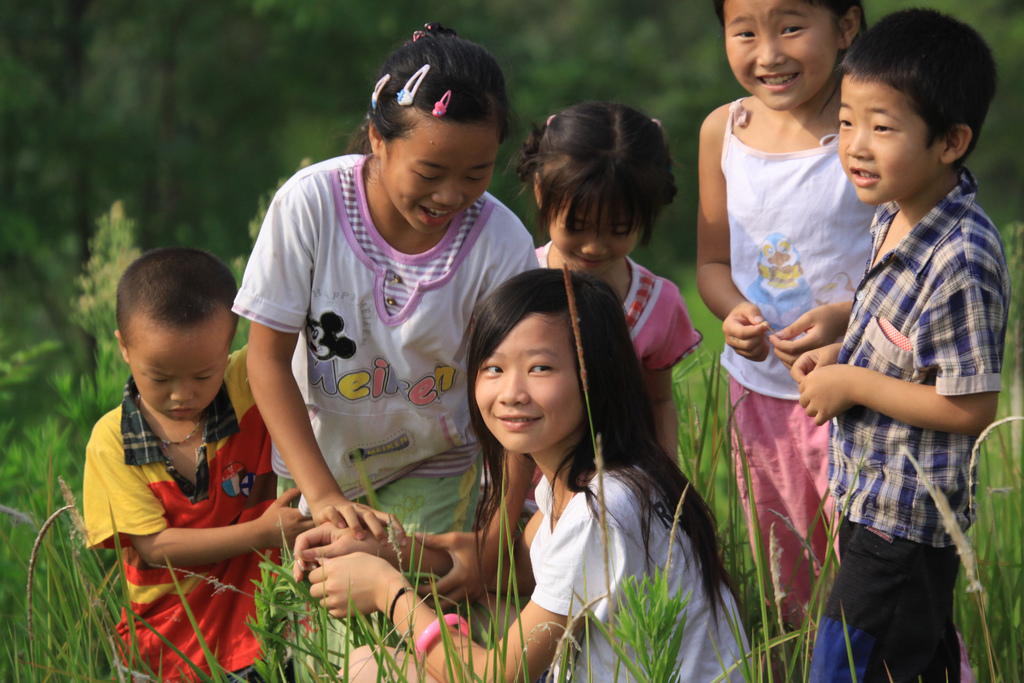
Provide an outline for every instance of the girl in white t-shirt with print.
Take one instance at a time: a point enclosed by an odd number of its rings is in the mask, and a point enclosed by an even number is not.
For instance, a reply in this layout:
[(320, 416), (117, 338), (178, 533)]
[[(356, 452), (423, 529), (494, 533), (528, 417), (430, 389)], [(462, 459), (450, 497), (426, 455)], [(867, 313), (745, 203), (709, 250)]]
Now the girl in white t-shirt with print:
[[(451, 613), (439, 621), (437, 612), (420, 601), (405, 578), (387, 560), (362, 552), (326, 559), (309, 574), (312, 598), (321, 600), (333, 616), (380, 611), (389, 614), (397, 631), (409, 633), (414, 656), (396, 655), (409, 680), (447, 680), (467, 662), (486, 680), (535, 681), (550, 667), (556, 680), (563, 665), (573, 669), (573, 680), (613, 681), (627, 678), (611, 644), (579, 614), (608, 623), (610, 610), (619, 610), (619, 588), (630, 577), (642, 578), (659, 568), (666, 572), (670, 594), (689, 596), (677, 665), (683, 681), (739, 680), (746, 647), (729, 578), (719, 556), (712, 512), (657, 441), (652, 408), (617, 294), (601, 279), (580, 273), (571, 274), (586, 372), (580, 370), (562, 271), (543, 269), (515, 276), (490, 295), (478, 309), (470, 342), (468, 365), (475, 382), (469, 405), (491, 474), (505, 472), (509, 460), (524, 460), (539, 467), (545, 476), (538, 488), (539, 510), (516, 543), (531, 562), (516, 561), (520, 584), (536, 582), (532, 597), (493, 651), (470, 643), (464, 619)], [(378, 680), (395, 672), (380, 672), (373, 654), (365, 647), (352, 653), (344, 670), (351, 680)], [(594, 442), (589, 423), (602, 437), (605, 466), (603, 485), (607, 522), (607, 562), (599, 517)], [(479, 513), (481, 526), (499, 514), (507, 483), (498, 475), (488, 481)], [(581, 647), (574, 659), (555, 661), (556, 648), (568, 628)], [(326, 531), (323, 526), (302, 535), (317, 545)], [(671, 535), (674, 509), (684, 497), (676, 536)], [(451, 637), (455, 648), (438, 647), (442, 635)], [(590, 421), (583, 387), (589, 394)], [(606, 570), (612, 590), (607, 595)], [(665, 569), (671, 547), (672, 564)]]
[[(408, 529), (438, 533), (466, 529), (472, 520), (479, 480), (479, 448), (470, 429), (466, 397), (465, 339), (475, 304), (508, 277), (536, 266), (532, 240), (519, 219), (485, 191), (491, 179), (498, 148), (508, 133), (509, 109), (502, 72), (491, 54), (436, 23), (428, 25), (395, 50), (379, 69), (368, 108), (362, 154), (333, 158), (302, 170), (284, 184), (269, 207), (233, 309), (251, 321), (248, 363), (250, 385), (275, 444), (274, 468), (280, 477), (295, 480), (316, 522), (351, 528), (358, 538), (388, 539), (385, 527), (392, 513)], [(380, 510), (355, 501), (373, 488)]]

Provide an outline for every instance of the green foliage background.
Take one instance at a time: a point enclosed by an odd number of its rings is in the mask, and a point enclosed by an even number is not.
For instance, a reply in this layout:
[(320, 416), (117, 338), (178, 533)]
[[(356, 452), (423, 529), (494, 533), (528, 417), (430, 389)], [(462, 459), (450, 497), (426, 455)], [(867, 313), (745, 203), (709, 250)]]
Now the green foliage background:
[[(249, 250), (248, 223), (260, 195), (296, 169), (303, 159), (319, 160), (341, 153), (367, 109), (373, 71), (386, 54), (427, 20), (439, 20), (492, 50), (504, 67), (521, 125), (503, 151), (503, 161), (514, 154), (528, 124), (568, 105), (587, 99), (617, 99), (639, 107), (664, 121), (674, 154), (679, 195), (658, 227), (652, 249), (639, 257), (657, 270), (671, 274), (692, 263), (695, 240), (697, 132), (705, 114), (742, 93), (725, 64), (720, 29), (709, 2), (694, 0), (570, 0), (558, 3), (535, 0), (477, 0), (361, 2), (354, 0), (154, 0), (7, 0), (0, 5), (0, 359), (49, 339), (61, 343), (60, 351), (47, 354), (51, 365), (82, 370), (91, 366), (95, 342), (69, 323), (74, 281), (82, 267), (95, 220), (119, 199), (136, 222), (142, 249), (168, 244), (197, 244), (228, 258)], [(999, 225), (1023, 216), (1017, 121), (1024, 75), (1024, 8), (1018, 0), (923, 0), (973, 23), (990, 40), (1000, 65), (1000, 91), (971, 165), (980, 177), (982, 203)], [(499, 173), (490, 189), (531, 223), (531, 208), (512, 173)], [(43, 411), (53, 397), (40, 390), (23, 392), (17, 406), (0, 404), (15, 415)], [(865, 0), (869, 20), (910, 4), (904, 0)]]
[[(520, 124), (502, 150), (501, 169), (515, 155), (529, 125), (576, 101), (615, 98), (661, 119), (672, 146), (679, 195), (657, 227), (651, 248), (637, 254), (640, 261), (681, 284), (709, 355), (721, 346), (720, 329), (691, 288), (695, 241), (697, 135), (702, 120), (714, 107), (742, 95), (725, 61), (721, 32), (709, 0), (472, 0), (367, 2), (356, 0), (4, 0), (0, 5), (0, 505), (15, 506), (41, 521), (61, 504), (55, 481), (60, 474), (75, 491), (81, 486), (81, 455), (92, 424), (120, 393), (123, 375), (110, 334), (114, 273), (94, 273), (132, 255), (128, 249), (177, 244), (202, 246), (229, 260), (248, 253), (252, 239), (251, 218), (265, 206), (266, 194), (303, 163), (342, 154), (367, 108), (375, 69), (388, 52), (426, 21), (438, 20), (488, 48), (504, 67)], [(1024, 219), (1024, 165), (1018, 119), (1024, 93), (1024, 4), (1019, 0), (865, 0), (869, 23), (895, 9), (921, 4), (947, 11), (974, 25), (990, 42), (1000, 67), (1000, 88), (970, 165), (980, 179), (980, 202), (1000, 227)], [(987, 510), (992, 536), (979, 529), (978, 541), (1016, 549), (989, 552), (1006, 585), (991, 601), (1009, 610), (1007, 665), (1018, 670), (1006, 680), (1022, 680), (1020, 630), (1020, 452), (1001, 441), (1005, 470), (991, 481), (995, 509)], [(26, 576), (25, 557), (16, 552), (0, 566), (0, 614), (6, 619), (22, 611), (18, 587)], [(511, 172), (499, 172), (490, 190), (532, 224), (532, 206)], [(100, 215), (103, 221), (133, 220), (130, 244), (94, 243), (92, 266), (87, 260)], [(23, 547), (27, 527), (0, 525), (0, 543)], [(1010, 335), (1021, 349), (1021, 287), (1017, 287)], [(1021, 254), (1024, 232), (1017, 226), (1003, 232), (1009, 253)], [(1022, 376), (1020, 350), (1008, 353), (1007, 386)], [(739, 530), (737, 552), (745, 552), (742, 522), (733, 516), (718, 521)], [(107, 288), (80, 288), (82, 272), (89, 272)], [(679, 403), (685, 418), (694, 400)], [(1010, 534), (994, 534), (1009, 519)]]

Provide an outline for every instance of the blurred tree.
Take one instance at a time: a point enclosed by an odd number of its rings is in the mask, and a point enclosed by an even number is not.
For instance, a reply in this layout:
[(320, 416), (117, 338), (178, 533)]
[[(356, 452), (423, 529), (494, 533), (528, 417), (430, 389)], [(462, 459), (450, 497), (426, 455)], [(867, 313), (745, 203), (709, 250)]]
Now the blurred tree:
[[(90, 31), (86, 18), (89, 0), (41, 0), (37, 2), (9, 2), (0, 7), (0, 222), (0, 319), (8, 344), (33, 342), (41, 338), (75, 338), (66, 334), (68, 305), (75, 271), (60, 266), (79, 263), (91, 230), (93, 212), (88, 204), (92, 181), (85, 164), (88, 158), (87, 131), (92, 119), (83, 109), (82, 95), (86, 46)], [(15, 333), (24, 330), (33, 333), (29, 338)]]
[[(260, 196), (307, 158), (315, 161), (341, 153), (364, 117), (376, 67), (391, 49), (426, 21), (438, 20), (488, 48), (501, 62), (522, 124), (502, 150), (502, 164), (516, 154), (526, 126), (576, 101), (616, 98), (661, 119), (674, 153), (678, 197), (657, 226), (652, 247), (638, 256), (661, 273), (680, 275), (692, 263), (695, 238), (697, 132), (704, 117), (715, 107), (743, 94), (726, 65), (721, 32), (709, 1), (627, 0), (452, 0), (442, 3), (402, 0), (376, 4), (346, 0), (233, 0), (213, 3), (196, 0), (6, 0), (0, 4), (0, 332), (9, 353), (47, 339), (61, 340), (63, 363), (87, 364), (93, 349), (69, 322), (70, 303), (96, 217), (119, 198), (138, 224), (138, 245), (196, 244), (231, 259), (250, 248), (246, 226)], [(926, 4), (954, 13), (973, 24), (991, 43), (1000, 66), (1001, 87), (971, 165), (980, 178), (982, 203), (999, 225), (1024, 216), (1017, 112), (1024, 82), (1024, 8), (1018, 0), (927, 0)], [(532, 224), (532, 201), (511, 173), (498, 173), (490, 190)], [(866, 0), (870, 20), (920, 0)]]

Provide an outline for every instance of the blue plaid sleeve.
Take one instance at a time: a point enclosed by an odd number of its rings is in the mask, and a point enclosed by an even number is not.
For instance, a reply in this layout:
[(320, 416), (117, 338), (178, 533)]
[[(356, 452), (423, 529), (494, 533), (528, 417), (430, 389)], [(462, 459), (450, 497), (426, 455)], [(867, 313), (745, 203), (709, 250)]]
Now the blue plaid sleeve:
[(955, 396), (1000, 390), (1004, 340), (1006, 331), (1008, 295), (1007, 275), (997, 232), (994, 243), (987, 238), (989, 231), (970, 231), (976, 243), (956, 255), (937, 250), (932, 265), (944, 271), (947, 275), (930, 297), (917, 326), (914, 343), (920, 367), (935, 369), (936, 374), (936, 390), (940, 395)]

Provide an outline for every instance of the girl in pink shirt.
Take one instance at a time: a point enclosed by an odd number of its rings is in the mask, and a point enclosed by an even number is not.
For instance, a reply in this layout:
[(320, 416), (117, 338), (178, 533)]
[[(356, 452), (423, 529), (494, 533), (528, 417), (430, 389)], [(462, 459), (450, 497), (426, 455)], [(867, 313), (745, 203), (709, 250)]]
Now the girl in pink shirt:
[(628, 258), (637, 243), (648, 244), (657, 216), (676, 194), (669, 151), (659, 122), (626, 105), (608, 102), (593, 102), (576, 105), (550, 117), (542, 127), (534, 129), (523, 146), (517, 171), (522, 181), (532, 183), (538, 206), (538, 224), (551, 241), (536, 250), (541, 267), (560, 268), (564, 265), (598, 276), (610, 284), (623, 302), (628, 326), (655, 407), (658, 440), (670, 455), (678, 452), (678, 419), (672, 391), (672, 367), (699, 346), (702, 336), (693, 327), (677, 286)]

